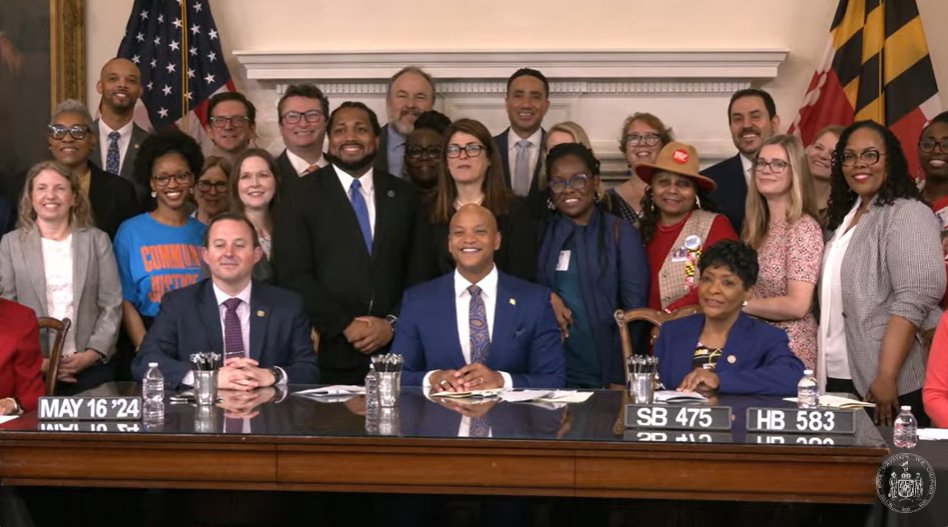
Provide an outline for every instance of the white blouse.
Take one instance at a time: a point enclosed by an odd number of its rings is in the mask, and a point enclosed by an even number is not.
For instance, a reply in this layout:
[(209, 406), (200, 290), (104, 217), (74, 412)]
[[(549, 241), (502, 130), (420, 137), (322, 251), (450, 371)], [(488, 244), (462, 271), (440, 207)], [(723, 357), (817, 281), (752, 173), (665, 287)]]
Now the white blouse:
[[(45, 238), (41, 238), (45, 277), (46, 281), (46, 295), (48, 316), (59, 319), (67, 318), (74, 319), (73, 256), (72, 251), (72, 234), (60, 241)], [(74, 338), (66, 338), (63, 349), (63, 357), (76, 353), (76, 343)], [(50, 347), (54, 335), (50, 334)]]
[(843, 220), (834, 235), (826, 245), (823, 258), (822, 279), (820, 285), (820, 317), (817, 365), (817, 375), (821, 393), (825, 392), (826, 378), (852, 379), (850, 370), (843, 312), (843, 300), (841, 286), (841, 276), (843, 260), (856, 226), (847, 229), (854, 217), (862, 199), (857, 199), (855, 205)]

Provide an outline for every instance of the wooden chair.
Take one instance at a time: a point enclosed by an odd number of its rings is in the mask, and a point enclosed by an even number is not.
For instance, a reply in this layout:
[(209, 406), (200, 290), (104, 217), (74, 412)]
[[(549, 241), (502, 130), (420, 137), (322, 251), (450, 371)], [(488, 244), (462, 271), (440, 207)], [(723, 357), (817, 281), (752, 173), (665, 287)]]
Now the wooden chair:
[[(61, 320), (50, 317), (40, 317), (38, 320), (39, 328), (51, 332), (55, 335), (49, 354), (49, 363), (46, 375), (45, 386), (46, 384), (45, 395), (50, 396), (55, 394), (59, 365), (66, 337), (71, 326), (71, 321), (68, 317)], [(41, 338), (45, 334), (41, 332)]]
[[(649, 343), (650, 347), (657, 338), (659, 329), (664, 322), (703, 312), (699, 305), (692, 305), (683, 307), (671, 313), (667, 313), (649, 308), (639, 308), (628, 310), (617, 310), (614, 315), (615, 320), (618, 326), (621, 347), (623, 358), (623, 365), (627, 387), (629, 382), (629, 376), (627, 362), (634, 352), (629, 332), (628, 323), (641, 320), (649, 322), (653, 326), (650, 333)], [(629, 402), (628, 389), (624, 389), (623, 403), (620, 407), (619, 415), (614, 425), (613, 433), (620, 437), (624, 431), (624, 425), (623, 421), (625, 404)]]

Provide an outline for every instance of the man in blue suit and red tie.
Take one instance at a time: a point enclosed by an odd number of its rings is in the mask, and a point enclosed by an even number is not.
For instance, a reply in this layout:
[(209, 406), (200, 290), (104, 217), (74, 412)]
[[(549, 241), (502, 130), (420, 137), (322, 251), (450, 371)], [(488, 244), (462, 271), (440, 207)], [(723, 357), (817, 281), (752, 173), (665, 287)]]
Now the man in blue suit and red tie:
[(501, 388), (560, 388), (565, 383), (565, 358), (559, 331), (550, 303), (550, 291), (542, 287), (499, 272), (493, 262), (494, 252), (500, 247), (501, 239), (493, 213), (480, 206), (471, 204), (461, 207), (451, 219), (448, 236), (449, 250), (456, 262), (456, 271), (408, 290), (403, 296), (401, 316), (391, 351), (404, 355), (403, 384), (429, 386), (434, 391), (460, 391)]

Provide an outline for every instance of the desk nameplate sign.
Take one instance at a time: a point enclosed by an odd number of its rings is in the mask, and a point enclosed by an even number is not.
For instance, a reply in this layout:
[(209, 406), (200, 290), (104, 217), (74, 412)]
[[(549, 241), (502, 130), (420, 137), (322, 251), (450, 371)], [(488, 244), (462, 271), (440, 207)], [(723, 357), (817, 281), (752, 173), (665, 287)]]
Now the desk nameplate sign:
[(746, 428), (748, 432), (754, 432), (804, 434), (855, 434), (855, 412), (861, 410), (824, 408), (816, 409), (776, 408), (748, 408), (746, 416)]
[(805, 446), (851, 446), (856, 444), (855, 435), (811, 435), (789, 434), (779, 434), (771, 433), (767, 434), (755, 433), (747, 434), (745, 443), (780, 446), (782, 445)]
[(628, 429), (624, 432), (623, 441), (638, 442), (675, 443), (732, 443), (733, 439), (730, 432), (713, 431), (690, 431), (670, 430)]
[(142, 401), (140, 397), (39, 397), (38, 419), (43, 420), (72, 421), (133, 421), (141, 419)]
[(728, 406), (711, 406), (693, 405), (683, 406), (660, 404), (662, 405), (640, 405), (628, 404), (625, 410), (625, 428), (637, 428), (683, 430), (713, 430), (730, 431), (732, 424), (732, 408)]
[(43, 421), (38, 424), (38, 429), (42, 431), (51, 432), (86, 432), (109, 433), (132, 433), (141, 431), (141, 423), (136, 421), (123, 422), (119, 421)]

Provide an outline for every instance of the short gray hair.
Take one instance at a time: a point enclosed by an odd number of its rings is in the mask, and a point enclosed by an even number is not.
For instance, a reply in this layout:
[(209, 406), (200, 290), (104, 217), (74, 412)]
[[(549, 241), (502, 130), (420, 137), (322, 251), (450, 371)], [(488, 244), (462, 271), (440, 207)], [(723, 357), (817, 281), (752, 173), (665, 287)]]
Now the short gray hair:
[(433, 79), (430, 74), (429, 74), (418, 67), (413, 65), (409, 65), (396, 72), (390, 79), (387, 86), (386, 97), (388, 99), (391, 95), (391, 91), (394, 84), (401, 76), (410, 73), (416, 74), (424, 78), (431, 88), (432, 92), (432, 103), (436, 100), (437, 96), (436, 87)]
[(93, 124), (93, 119), (87, 107), (81, 102), (75, 99), (66, 99), (58, 104), (52, 114), (51, 120), (55, 120), (60, 114), (69, 113), (78, 114), (90, 128)]

